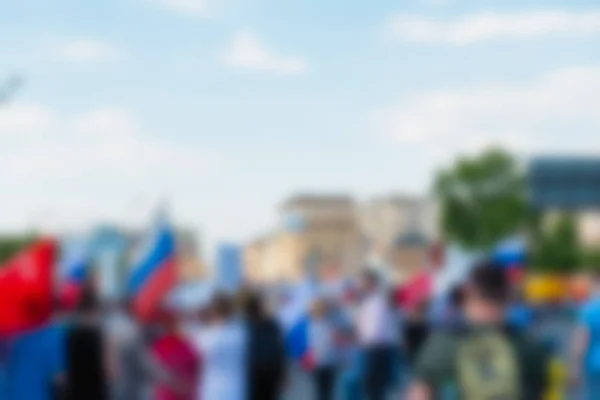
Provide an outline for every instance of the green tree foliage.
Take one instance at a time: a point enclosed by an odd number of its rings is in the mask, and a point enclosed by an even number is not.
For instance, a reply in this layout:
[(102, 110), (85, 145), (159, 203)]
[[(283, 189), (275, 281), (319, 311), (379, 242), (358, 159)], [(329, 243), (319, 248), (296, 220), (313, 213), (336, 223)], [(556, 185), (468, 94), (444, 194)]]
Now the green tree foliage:
[(600, 248), (587, 248), (582, 251), (581, 262), (582, 267), (586, 268), (591, 272), (600, 273)]
[(570, 214), (567, 213), (560, 216), (549, 228), (542, 231), (534, 244), (533, 255), (533, 264), (538, 269), (549, 272), (571, 272), (581, 266), (583, 260), (581, 255), (583, 254), (578, 233), (577, 224), (575, 218)]
[(528, 211), (525, 199), (525, 183), (523, 174), (513, 156), (499, 149), (491, 149), (475, 157), (459, 159), (452, 167), (439, 173), (435, 183), (435, 192), (441, 203), (441, 226), (446, 239), (457, 242), (469, 249), (487, 250), (500, 240), (526, 227)]
[(33, 236), (29, 235), (7, 235), (3, 236), (0, 236), (0, 264), (1, 264), (8, 260), (33, 241)]

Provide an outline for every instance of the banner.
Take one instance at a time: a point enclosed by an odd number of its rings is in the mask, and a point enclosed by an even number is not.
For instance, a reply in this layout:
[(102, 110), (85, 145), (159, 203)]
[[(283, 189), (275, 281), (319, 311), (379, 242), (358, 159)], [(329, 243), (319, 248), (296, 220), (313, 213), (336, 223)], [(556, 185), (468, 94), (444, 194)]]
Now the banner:
[(53, 240), (40, 240), (24, 250), (15, 257), (0, 267), (0, 292), (4, 298), (0, 303), (0, 335), (11, 334), (34, 328), (46, 322), (51, 316), (53, 309), (53, 269), (55, 257), (57, 253), (57, 243)]

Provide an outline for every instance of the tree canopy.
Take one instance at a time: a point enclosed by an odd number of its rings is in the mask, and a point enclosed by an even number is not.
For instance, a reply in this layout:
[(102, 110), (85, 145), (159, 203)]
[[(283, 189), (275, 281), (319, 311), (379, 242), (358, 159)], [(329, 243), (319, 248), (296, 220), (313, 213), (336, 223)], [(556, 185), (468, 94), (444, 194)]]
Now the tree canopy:
[(532, 251), (532, 264), (538, 269), (542, 269), (549, 272), (566, 272), (573, 271), (583, 263), (583, 250), (581, 246), (576, 221), (573, 215), (566, 213), (561, 215), (555, 220), (551, 226), (541, 232), (534, 244)]
[(516, 160), (510, 153), (497, 149), (491, 149), (477, 156), (461, 158), (449, 168), (439, 172), (435, 182), (434, 190), (441, 204), (441, 227), (446, 239), (456, 242), (470, 249), (487, 250), (501, 240), (525, 227), (528, 213), (525, 197), (525, 180)]
[(33, 241), (33, 235), (2, 235), (0, 238), (0, 265), (18, 253), (22, 249)]

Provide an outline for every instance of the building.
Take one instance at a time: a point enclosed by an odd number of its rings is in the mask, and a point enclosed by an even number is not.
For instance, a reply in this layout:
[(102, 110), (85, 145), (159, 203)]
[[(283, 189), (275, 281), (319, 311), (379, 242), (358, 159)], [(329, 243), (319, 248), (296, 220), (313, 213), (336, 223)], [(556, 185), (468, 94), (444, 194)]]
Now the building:
[(533, 208), (543, 213), (545, 225), (551, 225), (553, 220), (562, 213), (567, 212), (575, 216), (578, 224), (579, 233), (584, 246), (591, 247), (600, 247), (600, 157), (568, 157), (552, 156), (550, 157), (537, 157), (531, 160), (528, 166), (527, 174), (528, 192), (530, 204)]
[(330, 272), (336, 269), (342, 274), (351, 274), (355, 272), (362, 262), (364, 254), (364, 241), (357, 213), (358, 208), (353, 198), (346, 195), (318, 194), (303, 194), (292, 197), (283, 203), (279, 212), (283, 223), (293, 220), (297, 223), (289, 230), (291, 235), (288, 239), (292, 242), (299, 241), (295, 245), (288, 244), (289, 247), (294, 247), (295, 254), (300, 256), (298, 260), (294, 260), (297, 269), (304, 269), (310, 265), (317, 270), (304, 272), (322, 274), (326, 269)]
[(398, 235), (388, 250), (387, 259), (388, 270), (387, 275), (391, 282), (398, 283), (402, 283), (416, 274), (429, 264), (429, 256), (431, 243), (423, 234), (417, 231), (413, 231), (407, 233)]
[(393, 245), (399, 235), (406, 235), (417, 232), (430, 240), (437, 239), (438, 235), (437, 222), (438, 216), (436, 204), (433, 200), (421, 197), (398, 194), (393, 194), (387, 196), (374, 198), (363, 205), (360, 210), (360, 218), (362, 230), (369, 241), (373, 250), (380, 252), (387, 252)]
[(437, 210), (434, 202), (424, 198), (396, 195), (377, 198), (363, 205), (357, 204), (351, 196), (331, 194), (301, 194), (289, 198), (280, 207), (280, 227), (274, 232), (251, 242), (245, 247), (245, 275), (249, 280), (266, 282), (295, 280), (306, 274), (316, 274), (320, 277), (354, 274), (366, 263), (391, 269), (393, 275), (400, 276), (413, 270), (417, 264), (421, 267), (426, 263), (422, 259), (427, 249), (422, 246), (402, 246), (398, 238), (416, 234), (428, 243), (437, 238)]
[(281, 230), (252, 241), (246, 247), (244, 253), (244, 274), (245, 278), (252, 282), (261, 283), (293, 282), (301, 279), (303, 271), (302, 266), (304, 262), (304, 256), (306, 252), (303, 241), (298, 233)]
[(279, 207), (280, 225), (276, 231), (250, 243), (246, 247), (244, 256), (246, 277), (250, 280), (260, 282), (293, 281), (300, 279), (307, 274), (323, 275), (326, 271), (330, 273), (347, 274), (355, 272), (362, 261), (362, 237), (357, 217), (355, 201), (350, 196), (330, 194), (301, 194), (288, 199)]

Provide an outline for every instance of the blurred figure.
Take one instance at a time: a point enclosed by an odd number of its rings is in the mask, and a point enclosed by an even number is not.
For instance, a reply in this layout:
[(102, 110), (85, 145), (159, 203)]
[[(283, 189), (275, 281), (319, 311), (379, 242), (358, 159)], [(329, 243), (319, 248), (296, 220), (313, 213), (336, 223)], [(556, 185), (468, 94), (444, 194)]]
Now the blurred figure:
[(518, 290), (514, 292), (512, 300), (509, 305), (507, 310), (506, 321), (511, 328), (522, 332), (526, 332), (532, 327), (534, 320), (534, 313), (530, 306), (526, 303), (523, 295), (521, 291)]
[(571, 367), (571, 382), (573, 386), (580, 386), (581, 399), (600, 399), (600, 276), (594, 276), (593, 290), (588, 301), (581, 306), (578, 317), (578, 325), (575, 330), (573, 337), (573, 359)]
[(544, 395), (543, 400), (562, 400), (566, 398), (568, 375), (566, 369), (566, 364), (560, 355), (560, 351), (558, 341), (554, 340), (546, 340), (545, 344), (549, 355), (550, 355), (550, 361), (548, 367), (548, 386)]
[(344, 341), (342, 345), (342, 369), (340, 379), (341, 400), (361, 400), (363, 397), (363, 387), (362, 383), (363, 367), (363, 357), (357, 342), (357, 338), (355, 332), (351, 329), (344, 331)]
[(108, 362), (107, 347), (101, 326), (99, 305), (94, 291), (89, 288), (83, 291), (77, 309), (77, 313), (72, 326), (67, 333), (66, 350), (67, 369), (66, 378), (66, 400), (105, 400), (109, 398), (108, 387)]
[(425, 301), (407, 310), (405, 314), (404, 329), (404, 351), (406, 363), (409, 371), (412, 371), (418, 355), (429, 335), (430, 329), (427, 319), (427, 312), (428, 305)]
[(192, 400), (196, 398), (196, 393), (198, 385), (197, 380), (200, 375), (201, 361), (201, 355), (198, 354), (193, 347), (181, 333), (177, 317), (173, 311), (169, 310), (163, 310), (161, 317), (163, 332), (154, 342), (152, 346), (152, 351), (155, 358), (159, 364), (173, 376), (176, 377), (181, 387), (174, 388), (165, 382), (159, 382), (155, 385), (154, 392), (154, 400)]
[(397, 329), (397, 319), (390, 305), (389, 297), (384, 289), (376, 272), (372, 271), (365, 271), (361, 278), (361, 284), (364, 297), (358, 311), (357, 329), (359, 341), (364, 354), (365, 368), (364, 382), (365, 386), (365, 392), (369, 400), (382, 400), (390, 390), (393, 383), (393, 366), (398, 337)]
[(246, 379), (247, 336), (243, 324), (234, 317), (233, 303), (229, 298), (223, 295), (216, 295), (212, 302), (210, 313), (210, 319), (209, 324), (192, 334), (191, 340), (197, 350), (203, 357), (203, 371), (196, 391), (197, 399), (208, 400), (216, 399), (239, 400), (245, 399), (247, 394)]
[(67, 325), (67, 319), (62, 304), (58, 304), (57, 311), (53, 321), (45, 326), (23, 334), (11, 339), (5, 337), (2, 342), (2, 360), (5, 364), (3, 390), (0, 394), (0, 399), (21, 400), (39, 399), (41, 400), (58, 398), (64, 393), (66, 365), (65, 361)]
[(464, 299), (464, 287), (460, 284), (455, 284), (447, 294), (433, 300), (429, 308), (429, 319), (434, 328), (445, 328), (462, 325), (464, 322), (462, 307)]
[(426, 400), (446, 397), (484, 400), (499, 399), (541, 399), (547, 387), (548, 358), (545, 350), (540, 344), (523, 335), (516, 333), (503, 327), (506, 305), (509, 295), (509, 283), (503, 271), (495, 266), (484, 264), (473, 269), (465, 286), (463, 305), (465, 321), (464, 326), (451, 328), (432, 334), (418, 358), (414, 381), (409, 390), (407, 399), (412, 400)]
[(275, 400), (279, 399), (283, 390), (286, 373), (286, 358), (283, 334), (277, 322), (267, 314), (261, 298), (255, 293), (247, 293), (243, 301), (243, 305), (248, 337), (247, 370), (248, 400)]
[(175, 387), (174, 378), (160, 365), (147, 347), (144, 338), (144, 333), (135, 318), (131, 304), (127, 301), (113, 308), (107, 319), (110, 363), (112, 373), (111, 388), (111, 398), (118, 400), (137, 400), (146, 398), (149, 383), (163, 382)]
[(337, 360), (336, 343), (336, 332), (334, 322), (329, 318), (327, 304), (323, 299), (316, 299), (313, 303), (310, 311), (309, 326), (309, 339), (308, 339), (315, 393), (315, 400), (332, 400), (334, 397), (334, 391), (336, 379), (336, 364)]

